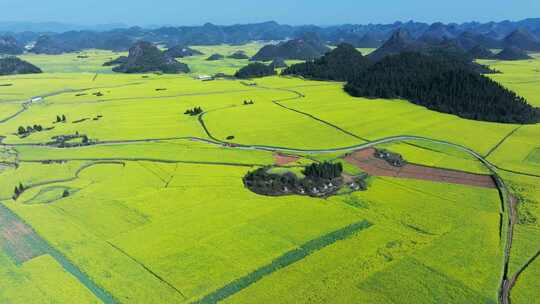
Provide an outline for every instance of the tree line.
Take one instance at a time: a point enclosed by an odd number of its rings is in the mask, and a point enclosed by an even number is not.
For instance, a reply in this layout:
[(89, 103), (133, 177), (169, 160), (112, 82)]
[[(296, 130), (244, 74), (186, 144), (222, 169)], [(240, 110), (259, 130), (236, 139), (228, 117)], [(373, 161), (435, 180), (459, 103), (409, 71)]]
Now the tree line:
[(27, 135), (34, 132), (39, 132), (43, 131), (43, 129), (42, 125), (38, 125), (36, 124), (32, 126), (27, 126), (26, 128), (22, 126), (19, 126), (17, 133), (19, 135)]
[(245, 186), (254, 192), (262, 195), (277, 196), (294, 194), (318, 197), (331, 195), (337, 192), (343, 184), (342, 176), (343, 168), (341, 163), (335, 163), (324, 162), (323, 164), (315, 163), (308, 166), (303, 170), (304, 177), (299, 177), (295, 174), (291, 172), (286, 172), (282, 174), (272, 173), (269, 167), (264, 167), (247, 173), (243, 179)]
[(370, 61), (365, 57), (350, 44), (340, 44), (337, 48), (320, 58), (303, 63), (295, 64), (283, 70), (282, 75), (300, 75), (306, 78), (314, 79), (340, 81), (346, 81), (355, 79), (359, 72), (367, 68), (370, 63)]
[(346, 84), (345, 89), (350, 95), (359, 97), (393, 99), (406, 99), (415, 104), (427, 107), (432, 110), (455, 115), (468, 119), (505, 123), (520, 123), (524, 124), (535, 123), (539, 121), (540, 113), (537, 109), (528, 104), (524, 98), (509, 90), (491, 79), (472, 70), (453, 60), (436, 56), (429, 56), (418, 53), (403, 53), (398, 55), (387, 57), (366, 69), (357, 77)]
[(303, 174), (308, 178), (313, 179), (325, 179), (330, 180), (335, 178), (340, 177), (343, 172), (343, 168), (342, 163), (336, 163), (324, 162), (322, 163), (314, 163), (308, 166), (303, 170)]
[(274, 68), (270, 66), (263, 63), (257, 62), (248, 65), (242, 68), (235, 73), (235, 77), (237, 78), (244, 79), (261, 77), (270, 76), (276, 75), (277, 73)]
[(63, 114), (61, 115), (57, 115), (56, 118), (56, 123), (65, 123), (67, 119), (65, 115)]
[(355, 97), (391, 99), (405, 99), (415, 104), (440, 112), (457, 115), (463, 118), (493, 122), (532, 124), (540, 121), (540, 111), (528, 104), (525, 99), (482, 74), (495, 72), (486, 67), (475, 63), (469, 56), (450, 48), (433, 48), (423, 52), (406, 52), (385, 57), (377, 62), (372, 62), (351, 46), (343, 44), (321, 58), (291, 66), (282, 72), (286, 75), (298, 75), (312, 79), (346, 81), (345, 91)]
[(186, 110), (184, 113), (186, 115), (195, 116), (200, 114), (203, 113), (203, 109), (199, 106), (198, 106), (191, 109)]
[(26, 189), (22, 183), (18, 183), (20, 184), (14, 188), (13, 200), (17, 200), (18, 198), (25, 190)]

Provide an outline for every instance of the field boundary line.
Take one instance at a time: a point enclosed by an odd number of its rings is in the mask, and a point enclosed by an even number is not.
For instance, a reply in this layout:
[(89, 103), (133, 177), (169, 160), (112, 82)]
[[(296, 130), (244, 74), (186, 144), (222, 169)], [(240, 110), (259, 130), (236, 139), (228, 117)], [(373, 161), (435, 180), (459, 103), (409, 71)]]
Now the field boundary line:
[(71, 275), (84, 287), (97, 298), (106, 304), (116, 304), (117, 302), (111, 294), (92, 280), (88, 275), (81, 270), (78, 266), (73, 263), (64, 255), (50, 244), (42, 237), (28, 224), (14, 212), (2, 203), (0, 203), (0, 211), (10, 216), (15, 220), (29, 228), (34, 233), (37, 238), (37, 241), (40, 242), (43, 247), (44, 253), (50, 255), (65, 271)]
[(280, 101), (276, 100), (272, 102), (278, 106), (297, 113), (306, 116), (326, 125), (331, 127), (343, 133), (360, 140), (364, 141), (369, 142), (369, 139), (364, 138), (357, 135), (338, 126), (329, 122), (319, 118), (313, 115), (281, 104)]
[(517, 282), (522, 273), (526, 271), (528, 267), (536, 261), (540, 256), (540, 250), (528, 260), (527, 261), (512, 277), (509, 282), (510, 288), (513, 288), (514, 286)]
[(120, 248), (112, 243), (108, 241), (105, 242), (121, 253), (140, 266), (149, 273), (161, 282), (168, 286), (185, 299), (187, 299), (187, 298), (183, 293), (182, 291), (177, 288), (169, 282), (164, 279), (141, 262), (136, 259)]
[[(369, 142), (369, 140), (365, 138), (359, 136), (355, 134), (336, 125), (324, 120), (317, 117), (311, 114), (283, 105), (281, 102), (285, 101), (296, 100), (301, 99), (307, 96), (303, 93), (292, 89), (296, 88), (298, 87), (284, 88), (272, 88), (262, 86), (264, 87), (258, 87), (262, 89), (281, 91), (288, 92), (298, 95), (296, 97), (276, 100), (271, 101), (275, 104), (283, 108), (297, 113), (308, 117), (317, 121), (333, 128), (343, 133), (360, 140), (364, 141)], [(313, 86), (300, 86), (300, 88), (307, 87), (318, 87), (318, 84)], [(322, 86), (329, 86), (327, 85), (319, 85)]]
[(54, 162), (84, 161), (94, 161), (99, 162), (95, 164), (105, 164), (108, 162), (114, 163), (129, 162), (153, 162), (158, 163), (179, 164), (177, 163), (186, 164), (213, 165), (218, 166), (246, 167), (248, 168), (257, 167), (263, 167), (267, 165), (263, 164), (248, 164), (225, 162), (215, 162), (199, 161), (177, 160), (160, 159), (146, 158), (63, 158), (65, 159), (41, 160), (20, 160), (21, 163), (41, 163), (49, 161)]
[(484, 158), (487, 158), (494, 152), (509, 138), (516, 132), (524, 126), (522, 125), (519, 126), (515, 128), (500, 140), (495, 146), (490, 149), (486, 155), (484, 155)]
[(233, 281), (214, 291), (200, 299), (191, 303), (202, 304), (216, 303), (228, 298), (271, 274), (296, 263), (309, 256), (339, 241), (345, 240), (363, 230), (374, 225), (366, 220), (361, 221), (354, 223), (342, 228), (323, 235), (307, 242), (301, 245), (296, 248), (286, 252), (269, 263), (255, 270), (248, 274)]
[(121, 87), (142, 84), (142, 82), (137, 82), (135, 83), (129, 83), (121, 85), (116, 86), (102, 87), (95, 87), (76, 89), (66, 89), (49, 93), (41, 96), (37, 96), (24, 101), (21, 104), (21, 109), (15, 113), (11, 115), (6, 118), (0, 119), (0, 124), (6, 123), (24, 112), (28, 110), (33, 103), (33, 98), (41, 97), (43, 99), (69, 93), (74, 93), (81, 92), (89, 90), (98, 89), (104, 89)]
[[(66, 178), (61, 179), (57, 179), (39, 182), (27, 185), (22, 185), (24, 186), (22, 192), (20, 193), (21, 195), (25, 192), (31, 189), (44, 186), (60, 183), (66, 183), (71, 182), (77, 180), (82, 172), (83, 171), (91, 167), (103, 164), (112, 164), (125, 166), (125, 163), (120, 161), (110, 160), (98, 160), (94, 160), (94, 162), (83, 165), (76, 170), (74, 176)], [(37, 163), (41, 163), (44, 161), (19, 161), (22, 162)], [(0, 201), (5, 201), (13, 198), (0, 198)], [(63, 160), (58, 160), (61, 161)]]

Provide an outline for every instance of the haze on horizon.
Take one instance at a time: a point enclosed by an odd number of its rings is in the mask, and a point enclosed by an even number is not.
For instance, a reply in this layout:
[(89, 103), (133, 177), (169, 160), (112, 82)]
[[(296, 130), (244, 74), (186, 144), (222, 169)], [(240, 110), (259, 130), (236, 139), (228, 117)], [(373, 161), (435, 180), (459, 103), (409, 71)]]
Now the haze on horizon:
[(370, 1), (348, 0), (274, 0), (269, 3), (253, 0), (231, 0), (227, 1), (209, 0), (186, 1), (180, 0), (131, 1), (125, 0), (99, 0), (89, 1), (55, 0), (44, 1), (40, 0), (3, 0), (0, 20), (20, 22), (58, 22), (85, 25), (120, 23), (131, 25), (198, 25), (208, 22), (222, 25), (260, 22), (272, 20), (285, 24), (297, 25), (302, 24), (326, 25), (352, 23), (356, 24), (379, 23), (388, 23), (412, 20), (424, 22), (453, 22), (517, 20), (533, 17), (531, 13), (540, 12), (540, 0), (462, 0), (444, 1), (422, 0), (384, 0)]

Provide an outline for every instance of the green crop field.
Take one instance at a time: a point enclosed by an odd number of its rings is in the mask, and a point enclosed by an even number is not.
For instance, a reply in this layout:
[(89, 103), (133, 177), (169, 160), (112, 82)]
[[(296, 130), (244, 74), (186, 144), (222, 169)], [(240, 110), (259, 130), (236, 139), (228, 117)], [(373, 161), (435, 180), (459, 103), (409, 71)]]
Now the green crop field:
[(536, 149), (535, 149), (530, 153), (526, 159), (527, 159), (527, 161), (534, 163), (540, 163), (540, 149), (538, 148)]
[(526, 126), (522, 127), (506, 140), (505, 140), (501, 146), (490, 155), (488, 159), (502, 168), (530, 174), (540, 175), (540, 164), (538, 161), (538, 152), (540, 147), (540, 143), (535, 139), (540, 137), (540, 125)]
[[(435, 112), (406, 101), (357, 98), (345, 94), (342, 83), (276, 76), (244, 81), (232, 80), (199, 81), (195, 75), (232, 74), (249, 60), (205, 61), (213, 53), (229, 55), (240, 49), (253, 56), (263, 45), (255, 43), (244, 45), (194, 46), (205, 55), (179, 59), (193, 70), (188, 75), (116, 74), (101, 64), (122, 54), (95, 50), (59, 55), (28, 55), (20, 56), (45, 70), (43, 74), (0, 77), (0, 100), (0, 303), (226, 303), (497, 303), (505, 263), (509, 210), (496, 189), (392, 177), (371, 176), (367, 179), (368, 191), (339, 194), (325, 199), (296, 195), (275, 197), (258, 195), (248, 190), (241, 180), (247, 172), (276, 163), (276, 152), (299, 157), (282, 168), (271, 168), (270, 173), (292, 172), (301, 177), (305, 165), (325, 160), (340, 161), (348, 175), (360, 175), (364, 172), (343, 157), (359, 147), (375, 146), (397, 152), (410, 163), (485, 175), (498, 173), (518, 201), (518, 214), (509, 261), (508, 277), (522, 271), (511, 293), (512, 303), (523, 304), (538, 302), (540, 259), (527, 264), (540, 249), (540, 124), (523, 126), (475, 121)], [(534, 105), (540, 106), (540, 55), (532, 60), (516, 62), (481, 61), (503, 72), (490, 77), (526, 97)], [(87, 137), (89, 145), (57, 146), (53, 137), (73, 135)], [(43, 131), (20, 136), (19, 127), (42, 125)], [(202, 115), (185, 115), (185, 110), (202, 107)], [(14, 189), (25, 189), (14, 198)], [(392, 141), (376, 142), (394, 136)]]
[(538, 282), (537, 278), (539, 274), (538, 261), (533, 261), (528, 267), (527, 265), (531, 260), (539, 251), (538, 244), (538, 240), (540, 236), (540, 185), (537, 178), (508, 173), (503, 176), (509, 181), (513, 191), (520, 202), (518, 209), (519, 221), (515, 228), (514, 246), (512, 250), (510, 265), (512, 272), (523, 271), (517, 282), (512, 294), (513, 303), (534, 303), (537, 299), (536, 291), (538, 287)]
[(127, 53), (119, 53), (101, 50), (88, 50), (75, 53), (68, 53), (60, 55), (56, 55), (52, 61), (50, 55), (46, 55), (28, 54), (20, 57), (37, 66), (47, 73), (112, 73), (111, 68), (101, 66), (106, 62), (116, 58), (122, 55), (127, 55)]
[[(376, 179), (367, 193), (346, 198), (331, 199), (334, 204), (344, 204), (372, 222), (373, 226), (364, 232), (327, 248), (282, 271), (273, 274), (230, 298), (229, 303), (243, 303), (276, 301), (280, 303), (289, 303), (299, 299), (307, 299), (311, 303), (323, 303), (334, 302), (345, 303), (366, 302), (370, 303), (397, 302), (405, 295), (400, 292), (404, 288), (409, 288), (407, 303), (418, 302), (435, 303), (450, 290), (455, 294), (455, 304), (468, 299), (477, 299), (482, 302), (495, 302), (497, 290), (497, 276), (490, 275), (500, 271), (500, 241), (498, 236), (497, 211), (497, 200), (495, 191), (478, 191), (467, 187), (453, 186), (445, 192), (447, 197), (439, 196), (443, 186), (421, 182), (407, 182), (394, 179)], [(409, 278), (413, 273), (422, 274), (416, 278), (417, 284), (409, 283)], [(464, 205), (462, 200), (474, 200), (476, 204)], [(349, 202), (356, 200), (365, 204), (354, 206)], [(484, 236), (477, 235), (479, 226)], [(471, 240), (482, 239), (481, 244)]]
[(502, 83), (509, 88), (517, 92), (528, 100), (532, 104), (536, 106), (540, 106), (540, 54), (535, 54), (531, 60), (511, 61), (502, 61), (480, 60), (480, 63), (489, 65), (496, 70), (500, 71), (502, 73), (489, 75), (491, 78)]

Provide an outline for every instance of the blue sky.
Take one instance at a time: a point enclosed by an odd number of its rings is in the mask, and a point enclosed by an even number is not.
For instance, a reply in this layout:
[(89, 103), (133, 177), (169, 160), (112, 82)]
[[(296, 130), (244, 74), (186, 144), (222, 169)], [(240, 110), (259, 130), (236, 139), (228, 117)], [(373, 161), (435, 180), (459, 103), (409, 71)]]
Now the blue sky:
[(324, 25), (348, 23), (388, 23), (398, 20), (404, 21), (411, 20), (430, 22), (440, 21), (445, 22), (484, 21), (509, 19), (514, 20), (532, 17), (540, 17), (540, 0), (188, 0), (65, 0), (0, 0), (0, 21), (29, 21), (33, 22), (52, 21), (78, 24), (123, 23), (134, 25), (164, 24), (179, 25), (195, 25), (211, 22), (217, 24), (226, 24), (256, 22), (272, 20), (288, 24), (313, 24)]

